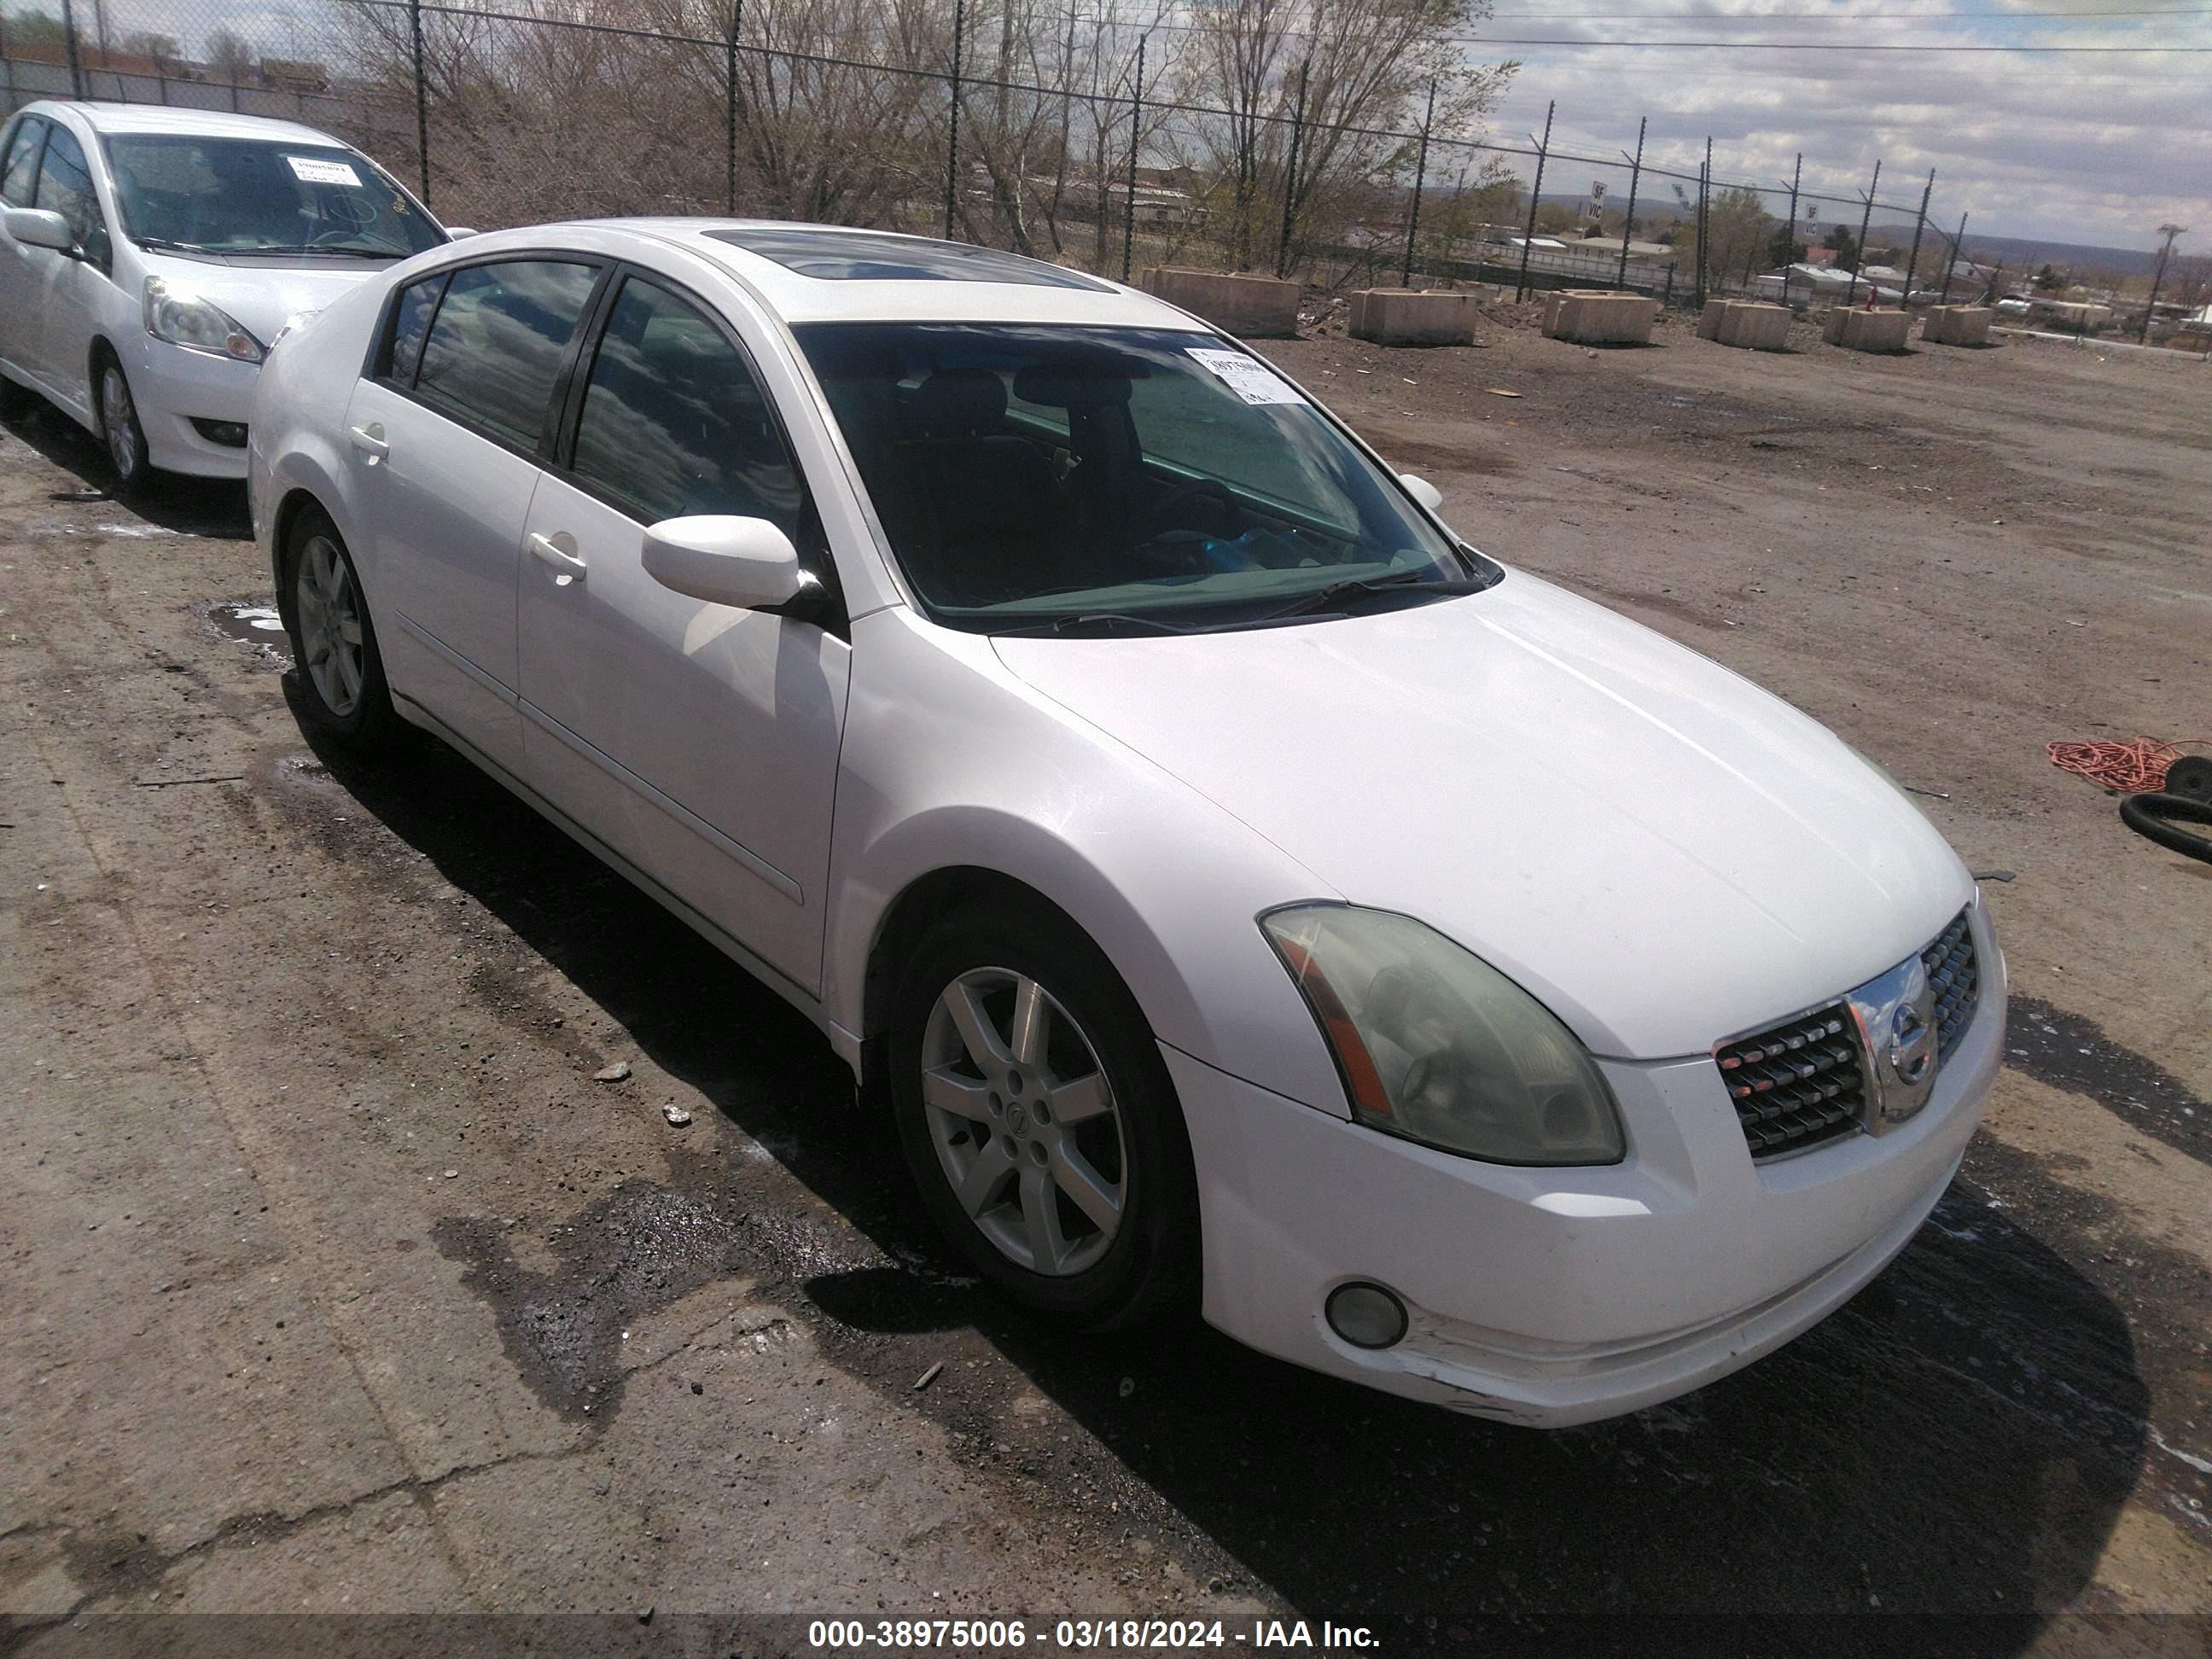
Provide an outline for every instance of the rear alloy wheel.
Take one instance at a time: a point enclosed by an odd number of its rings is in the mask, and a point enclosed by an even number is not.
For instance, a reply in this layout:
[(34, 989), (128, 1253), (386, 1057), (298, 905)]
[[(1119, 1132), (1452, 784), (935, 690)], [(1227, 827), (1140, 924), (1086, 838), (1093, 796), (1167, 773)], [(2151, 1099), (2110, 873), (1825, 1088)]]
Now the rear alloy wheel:
[(117, 501), (127, 502), (142, 498), (153, 475), (145, 438), (128, 381), (120, 365), (112, 356), (104, 358), (100, 366), (98, 392), (102, 435), (116, 478), (111, 493)]
[(299, 670), (303, 714), (314, 727), (350, 747), (370, 750), (396, 736), (399, 724), (392, 705), (372, 623), (352, 562), (333, 525), (317, 509), (303, 513), (289, 538), (288, 579), (281, 608)]
[(969, 913), (942, 921), (918, 946), (897, 990), (890, 1042), (893, 1109), (907, 1161), (934, 1222), (978, 1273), (1029, 1310), (1094, 1330), (1134, 1323), (1180, 1299), (1195, 1277), (1198, 1251), (1194, 1184), (1181, 1110), (1156, 1044), (1133, 1000), (1096, 947), (1060, 918), (1003, 919)]

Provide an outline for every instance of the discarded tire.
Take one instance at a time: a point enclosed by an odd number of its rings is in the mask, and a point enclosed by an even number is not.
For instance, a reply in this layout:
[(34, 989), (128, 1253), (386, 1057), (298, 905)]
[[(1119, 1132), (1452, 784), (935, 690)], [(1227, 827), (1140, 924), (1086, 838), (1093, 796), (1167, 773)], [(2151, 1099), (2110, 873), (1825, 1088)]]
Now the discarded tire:
[(2161, 847), (2212, 864), (2212, 839), (2178, 828), (2173, 821), (2212, 825), (2212, 804), (2168, 793), (2146, 793), (2124, 798), (2120, 809), (2121, 818), (2130, 828)]

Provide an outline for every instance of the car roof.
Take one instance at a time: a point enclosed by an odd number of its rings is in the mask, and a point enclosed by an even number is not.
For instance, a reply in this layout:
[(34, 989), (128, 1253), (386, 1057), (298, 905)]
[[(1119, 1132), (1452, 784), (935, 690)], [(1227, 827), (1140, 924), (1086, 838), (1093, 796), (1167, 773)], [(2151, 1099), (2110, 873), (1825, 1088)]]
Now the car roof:
[(150, 133), (240, 138), (321, 147), (343, 147), (342, 140), (300, 123), (222, 112), (195, 110), (168, 106), (50, 100), (34, 107), (46, 115), (66, 111), (100, 134)]
[(1074, 270), (989, 249), (886, 231), (789, 222), (725, 218), (588, 221), (595, 229), (635, 234), (681, 247), (733, 273), (787, 323), (841, 320), (1024, 322), (1183, 328), (1203, 327), (1185, 313), (1135, 290)]

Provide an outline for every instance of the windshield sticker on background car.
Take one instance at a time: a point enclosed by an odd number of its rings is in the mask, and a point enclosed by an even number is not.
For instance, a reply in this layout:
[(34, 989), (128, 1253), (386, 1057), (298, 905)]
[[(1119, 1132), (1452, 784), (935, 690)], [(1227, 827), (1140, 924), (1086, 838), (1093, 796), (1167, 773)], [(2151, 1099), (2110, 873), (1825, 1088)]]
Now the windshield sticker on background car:
[(346, 161), (288, 155), (285, 159), (296, 177), (302, 182), (319, 185), (332, 185), (356, 188), (361, 187), (361, 179), (352, 167)]
[(1189, 348), (1188, 355), (1218, 377), (1249, 405), (1294, 404), (1304, 401), (1300, 393), (1258, 360), (1235, 351), (1217, 349)]

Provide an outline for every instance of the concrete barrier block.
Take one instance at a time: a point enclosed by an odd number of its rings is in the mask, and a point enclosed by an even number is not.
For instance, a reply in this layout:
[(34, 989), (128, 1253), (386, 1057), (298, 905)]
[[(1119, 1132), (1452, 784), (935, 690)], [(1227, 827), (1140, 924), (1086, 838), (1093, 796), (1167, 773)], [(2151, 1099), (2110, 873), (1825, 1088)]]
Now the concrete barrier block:
[(1473, 342), (1476, 312), (1475, 296), (1467, 293), (1381, 289), (1357, 291), (1351, 295), (1349, 331), (1355, 337), (1391, 345), (1467, 345)]
[(1930, 309), (1923, 329), (1923, 339), (1930, 343), (1965, 346), (1986, 345), (1993, 312), (1989, 308), (1967, 306), (1942, 306)]
[(1747, 301), (1734, 303), (1721, 320), (1717, 338), (1721, 344), (1740, 348), (1766, 350), (1785, 350), (1792, 313), (1785, 307), (1759, 302)]
[(1559, 290), (1546, 297), (1544, 331), (1548, 337), (1583, 344), (1616, 343), (1649, 343), (1660, 303), (1649, 296), (1607, 290)]
[(1296, 333), (1300, 289), (1297, 283), (1267, 276), (1228, 274), (1170, 267), (1147, 268), (1141, 285), (1147, 293), (1194, 313), (1229, 332), (1242, 337), (1289, 337)]
[(1717, 339), (1722, 322), (1730, 307), (1736, 302), (1719, 298), (1709, 298), (1700, 314), (1697, 330), (1698, 338), (1710, 340)]
[(1874, 353), (1894, 353), (1905, 350), (1913, 318), (1905, 311), (1868, 311), (1838, 307), (1827, 312), (1821, 333), (1825, 341), (1845, 349)]

